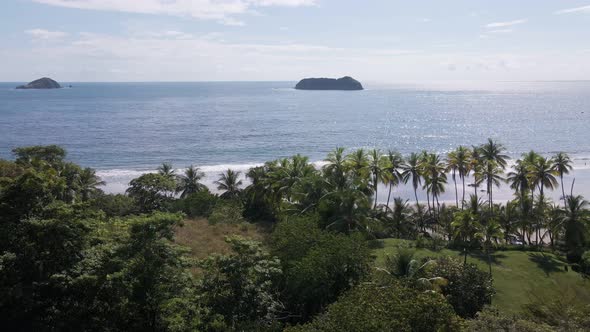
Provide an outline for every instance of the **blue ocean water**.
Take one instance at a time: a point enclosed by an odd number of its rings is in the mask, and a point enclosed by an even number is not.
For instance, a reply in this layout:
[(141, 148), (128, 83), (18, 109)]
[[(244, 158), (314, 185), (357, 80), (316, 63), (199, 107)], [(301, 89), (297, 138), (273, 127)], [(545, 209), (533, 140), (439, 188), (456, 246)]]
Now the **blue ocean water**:
[(334, 147), (394, 149), (402, 153), (425, 150), (443, 153), (459, 145), (481, 144), (489, 137), (499, 140), (507, 147), (510, 155), (515, 156), (532, 149), (544, 154), (566, 151), (576, 159), (576, 169), (586, 169), (590, 152), (590, 82), (499, 82), (491, 84), (455, 83), (389, 85), (367, 84), (365, 91), (300, 91), (292, 89), (295, 82), (202, 82), (196, 83), (61, 83), (73, 87), (55, 90), (14, 90), (15, 86), (23, 83), (0, 83), (0, 158), (11, 158), (11, 149), (20, 146), (40, 144), (58, 144), (67, 148), (70, 160), (98, 169), (114, 191), (122, 190), (130, 178), (140, 172), (153, 169), (166, 160), (181, 168), (194, 163), (211, 172), (217, 172), (228, 165), (244, 169), (254, 164), (299, 153), (309, 156), (312, 161), (320, 161)]

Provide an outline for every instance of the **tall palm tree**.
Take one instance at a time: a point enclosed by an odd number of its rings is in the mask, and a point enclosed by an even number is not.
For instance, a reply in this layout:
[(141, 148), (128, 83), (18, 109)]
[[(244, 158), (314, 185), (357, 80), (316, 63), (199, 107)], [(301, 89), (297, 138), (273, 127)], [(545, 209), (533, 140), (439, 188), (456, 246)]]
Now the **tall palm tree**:
[(531, 195), (531, 200), (534, 201), (534, 196), (535, 186), (532, 182), (530, 178), (530, 168), (536, 163), (538, 159), (543, 158), (539, 154), (532, 150), (522, 155), (522, 163), (527, 170), (527, 172), (529, 179), (529, 188)]
[(569, 252), (575, 252), (581, 249), (585, 244), (586, 225), (590, 222), (590, 212), (588, 209), (590, 203), (581, 196), (580, 195), (574, 196), (568, 195), (566, 198), (566, 207), (565, 207), (562, 219), (565, 229), (565, 242)]
[(529, 169), (525, 162), (519, 159), (515, 164), (512, 171), (507, 174), (507, 180), (510, 184), (510, 188), (514, 190), (517, 197), (522, 201), (530, 188), (529, 179)]
[(447, 154), (447, 171), (450, 171), (452, 180), (453, 180), (455, 191), (456, 200), (456, 204), (457, 208), (459, 206), (458, 193), (456, 177), (456, 175), (458, 171), (458, 166), (457, 153), (456, 151), (452, 151)]
[(423, 166), (425, 181), (425, 185), (431, 193), (433, 202), (433, 207), (436, 200), (437, 207), (436, 212), (438, 213), (440, 210), (439, 198), (440, 194), (445, 192), (445, 184), (447, 183), (447, 179), (445, 171), (447, 167), (441, 159), (439, 155), (435, 154), (429, 154), (427, 157)]
[(457, 168), (458, 174), (462, 182), (462, 201), (461, 205), (463, 210), (465, 199), (465, 179), (469, 174), (471, 169), (470, 167), (471, 151), (467, 148), (463, 146), (459, 146), (455, 151), (455, 163)]
[(82, 201), (86, 201), (93, 195), (101, 191), (98, 187), (103, 186), (107, 183), (103, 181), (96, 174), (95, 170), (90, 168), (85, 168), (81, 170), (76, 179), (76, 185), (77, 189), (81, 195)]
[(487, 190), (488, 194), (488, 201), (490, 210), (493, 214), (493, 189), (494, 185), (499, 188), (500, 182), (504, 181), (504, 180), (501, 174), (503, 174), (502, 170), (496, 162), (492, 160), (486, 160), (484, 164), (483, 173), (483, 180), (487, 182), (488, 186)]
[(402, 156), (397, 152), (389, 150), (386, 156), (385, 177), (386, 183), (384, 184), (389, 185), (389, 189), (387, 203), (387, 207), (389, 204), (393, 187), (398, 185), (402, 179), (402, 175), (400, 171), (404, 161)]
[(240, 187), (242, 184), (242, 180), (239, 179), (241, 172), (232, 170), (228, 168), (226, 171), (219, 174), (219, 179), (215, 182), (217, 189), (225, 192), (220, 196), (223, 198), (234, 198), (238, 196), (241, 190)]
[(364, 180), (369, 174), (369, 160), (365, 151), (361, 148), (346, 156), (347, 165), (348, 169), (352, 172), (355, 177), (360, 180)]
[(330, 152), (325, 160), (326, 164), (323, 168), (324, 173), (337, 187), (342, 188), (345, 182), (347, 164), (346, 166), (346, 158), (344, 154), (345, 149), (341, 147), (337, 147), (337, 148)]
[(453, 221), (450, 225), (455, 229), (454, 233), (454, 237), (462, 242), (464, 247), (464, 265), (467, 261), (467, 250), (470, 244), (474, 239), (480, 227), (478, 219), (478, 215), (473, 213), (469, 210), (465, 210), (456, 213)]
[(477, 199), (478, 193), (478, 188), (482, 181), (482, 172), (483, 164), (484, 160), (481, 154), (481, 150), (478, 146), (473, 146), (471, 150), (471, 157), (469, 160), (469, 168), (473, 173), (474, 181), (472, 185), (474, 189), (474, 194)]
[(564, 201), (564, 207), (565, 205), (565, 190), (563, 180), (564, 175), (569, 173), (573, 168), (572, 161), (566, 153), (562, 152), (558, 152), (552, 159), (553, 167), (559, 176), (560, 180), (560, 184), (562, 189), (562, 198)]
[(418, 186), (421, 185), (422, 179), (421, 181), (420, 159), (419, 155), (415, 153), (411, 153), (409, 157), (405, 161), (401, 168), (402, 168), (402, 178), (403, 182), (407, 184), (411, 179), (412, 186), (414, 190), (416, 203), (418, 205), (419, 203), (417, 193)]
[(492, 207), (493, 202), (491, 193), (493, 189), (493, 185), (495, 184), (494, 176), (492, 176), (492, 172), (497, 168), (500, 170), (500, 173), (506, 169), (507, 164), (508, 156), (504, 154), (506, 150), (503, 145), (493, 141), (491, 138), (488, 138), (488, 142), (480, 146), (479, 150), (482, 158), (486, 163), (484, 166), (484, 174), (487, 185), (486, 190), (489, 196), (490, 202), (490, 207)]
[(168, 178), (173, 178), (176, 176), (175, 171), (171, 163), (166, 162), (159, 166), (157, 170), (159, 174)]
[(404, 234), (411, 233), (407, 226), (409, 226), (408, 223), (411, 213), (411, 209), (408, 203), (408, 201), (398, 197), (399, 198), (394, 198), (393, 204), (393, 208), (391, 210), (391, 219), (393, 223), (393, 227), (396, 232), (396, 237), (399, 238)]
[(378, 149), (374, 149), (369, 151), (368, 162), (368, 168), (371, 175), (371, 184), (373, 188), (374, 196), (374, 202), (373, 209), (375, 209), (377, 205), (378, 195), (378, 184), (381, 182), (387, 182), (386, 178), (386, 174), (385, 167), (386, 166), (385, 161)]
[(507, 165), (507, 160), (510, 159), (509, 156), (505, 155), (506, 148), (502, 144), (495, 142), (490, 138), (488, 138), (488, 142), (480, 146), (481, 155), (483, 159), (496, 162), (500, 168), (505, 169)]
[(198, 167), (191, 166), (186, 169), (183, 174), (178, 177), (178, 181), (177, 192), (181, 193), (180, 197), (185, 198), (191, 194), (205, 190), (207, 190), (206, 186), (200, 182), (205, 175)]
[(554, 166), (548, 158), (537, 158), (534, 163), (530, 165), (529, 169), (529, 173), (532, 185), (539, 188), (541, 197), (544, 197), (544, 187), (552, 190), (558, 185), (557, 181), (555, 177), (556, 173)]
[(483, 243), (484, 249), (486, 253), (488, 259), (489, 273), (490, 277), (492, 276), (491, 259), (491, 249), (493, 246), (495, 241), (502, 237), (503, 234), (501, 226), (496, 222), (494, 220), (490, 220), (486, 225), (480, 225), (480, 229), (474, 238), (480, 239)]

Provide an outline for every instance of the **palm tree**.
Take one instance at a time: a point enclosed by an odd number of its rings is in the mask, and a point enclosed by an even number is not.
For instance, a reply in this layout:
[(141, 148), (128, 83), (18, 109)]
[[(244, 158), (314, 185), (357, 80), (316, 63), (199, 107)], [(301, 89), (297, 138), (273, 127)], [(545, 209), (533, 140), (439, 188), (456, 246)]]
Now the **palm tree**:
[(325, 160), (326, 164), (323, 168), (324, 173), (338, 188), (342, 188), (344, 186), (346, 171), (346, 159), (344, 153), (345, 149), (341, 147), (337, 147), (336, 149), (329, 153)]
[(486, 190), (489, 196), (491, 208), (493, 206), (492, 193), (493, 186), (496, 182), (494, 174), (499, 176), (504, 169), (505, 171), (507, 164), (508, 156), (504, 154), (506, 150), (503, 145), (495, 142), (490, 138), (488, 138), (488, 142), (480, 146), (479, 150), (484, 161), (484, 176), (487, 181), (487, 186)]
[(477, 199), (478, 193), (478, 188), (482, 181), (482, 169), (484, 160), (481, 154), (480, 148), (476, 146), (473, 146), (471, 152), (471, 157), (469, 160), (469, 170), (473, 171), (473, 175), (474, 181), (472, 185), (474, 188), (474, 194)]
[(394, 198), (393, 204), (393, 208), (391, 210), (391, 219), (393, 223), (393, 227), (396, 232), (396, 237), (399, 238), (404, 234), (411, 233), (406, 229), (411, 213), (411, 209), (409, 206), (408, 201), (398, 197), (399, 198)]
[(452, 221), (451, 226), (455, 229), (454, 234), (455, 238), (459, 240), (463, 243), (464, 249), (464, 265), (467, 261), (467, 250), (471, 241), (473, 241), (476, 234), (480, 228), (478, 220), (478, 215), (473, 213), (468, 210), (456, 212), (453, 222)]
[(500, 182), (504, 181), (501, 175), (503, 173), (502, 170), (495, 161), (491, 160), (486, 160), (484, 165), (483, 172), (483, 176), (482, 180), (486, 181), (488, 185), (487, 192), (488, 192), (489, 204), (490, 211), (493, 213), (493, 186), (500, 187)]
[(372, 178), (371, 180), (374, 193), (374, 202), (373, 209), (375, 209), (377, 205), (378, 195), (378, 184), (381, 182), (387, 182), (387, 179), (385, 169), (385, 161), (381, 155), (380, 150), (374, 149), (369, 152), (369, 157), (368, 168)]
[(552, 163), (548, 158), (537, 158), (534, 163), (530, 165), (529, 172), (530, 177), (532, 185), (539, 188), (541, 197), (544, 197), (544, 187), (552, 190), (558, 185), (557, 181), (555, 177), (556, 172)]
[(526, 169), (529, 179), (529, 188), (531, 192), (531, 200), (535, 201), (534, 200), (534, 196), (535, 186), (532, 182), (530, 178), (530, 168), (536, 163), (538, 159), (542, 158), (539, 154), (532, 150), (522, 155), (522, 163)]
[(488, 142), (480, 146), (480, 150), (482, 158), (489, 161), (495, 161), (501, 169), (505, 169), (507, 165), (508, 156), (504, 154), (506, 150), (503, 145), (495, 142), (490, 138), (488, 138)]
[(475, 238), (482, 239), (483, 243), (486, 254), (488, 258), (489, 272), (490, 277), (492, 276), (491, 259), (491, 249), (493, 246), (493, 241), (497, 241), (500, 237), (501, 238), (503, 233), (501, 227), (497, 222), (491, 220), (485, 225), (481, 226), (479, 233), (476, 234)]
[(512, 171), (507, 174), (507, 180), (510, 184), (510, 188), (514, 190), (517, 197), (522, 201), (530, 188), (529, 179), (528, 167), (525, 162), (521, 160), (517, 160), (514, 166)]
[(96, 174), (95, 170), (90, 168), (85, 168), (81, 170), (76, 179), (76, 186), (82, 198), (82, 201), (86, 201), (93, 195), (101, 191), (101, 190), (96, 187), (103, 186), (107, 183), (103, 181)]
[(199, 181), (206, 175), (197, 167), (191, 166), (186, 169), (183, 175), (178, 176), (178, 181), (177, 192), (181, 193), (180, 197), (185, 198), (191, 194), (205, 190), (208, 188)]
[(553, 166), (560, 178), (560, 183), (562, 190), (562, 198), (564, 201), (564, 207), (565, 205), (565, 190), (563, 180), (564, 175), (569, 173), (573, 168), (571, 158), (564, 152), (559, 152), (552, 158)]
[(466, 176), (468, 176), (471, 169), (470, 167), (471, 151), (467, 148), (463, 146), (459, 146), (455, 151), (455, 160), (454, 162), (457, 168), (458, 174), (462, 182), (462, 208), (463, 210), (465, 199), (465, 180)]
[(389, 184), (389, 189), (387, 203), (387, 207), (389, 204), (393, 187), (398, 185), (402, 177), (400, 170), (403, 164), (403, 157), (399, 153), (389, 150), (386, 158), (385, 175), (386, 184)]
[(369, 161), (366, 152), (361, 148), (346, 156), (346, 164), (348, 168), (353, 174), (356, 178), (362, 181), (369, 175)]
[(166, 162), (159, 166), (157, 170), (159, 174), (168, 178), (174, 178), (175, 176), (175, 171), (171, 163)]
[(225, 198), (234, 198), (238, 196), (241, 190), (240, 187), (242, 184), (242, 180), (239, 179), (241, 172), (228, 169), (224, 172), (219, 174), (219, 180), (215, 181), (218, 190), (225, 191), (220, 197)]
[(418, 186), (421, 185), (421, 181), (420, 158), (418, 154), (412, 153), (405, 161), (402, 167), (402, 179), (404, 183), (409, 183), (407, 182), (411, 180), (415, 195), (416, 204), (419, 204), (417, 193)]
[(451, 176), (454, 183), (455, 192), (456, 200), (456, 206), (458, 207), (459, 200), (458, 199), (458, 193), (456, 177), (456, 173), (458, 172), (458, 170), (457, 151), (452, 151), (447, 154), (447, 171), (451, 171)]
[(574, 196), (568, 195), (566, 198), (566, 205), (563, 216), (562, 221), (565, 227), (565, 242), (568, 249), (568, 253), (575, 253), (581, 249), (585, 244), (586, 225), (590, 220), (590, 212), (588, 209), (590, 203), (581, 196)]
[(437, 206), (437, 212), (441, 211), (440, 210), (440, 206), (438, 198), (439, 198), (440, 194), (445, 192), (445, 185), (447, 182), (446, 174), (445, 171), (447, 167), (441, 159), (439, 155), (435, 154), (429, 154), (427, 157), (423, 166), (425, 181), (425, 185), (428, 189), (432, 195), (433, 205), (436, 200)]

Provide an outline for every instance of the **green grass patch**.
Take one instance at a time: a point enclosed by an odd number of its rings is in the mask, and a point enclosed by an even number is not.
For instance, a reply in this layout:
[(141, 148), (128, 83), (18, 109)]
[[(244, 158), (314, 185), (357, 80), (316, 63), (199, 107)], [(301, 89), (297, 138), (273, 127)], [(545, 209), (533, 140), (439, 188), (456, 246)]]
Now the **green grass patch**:
[[(567, 264), (562, 261), (555, 255), (549, 252), (543, 252), (512, 250), (496, 251), (492, 254), (492, 273), (497, 293), (491, 303), (506, 313), (518, 313), (524, 304), (530, 302), (532, 294), (549, 291), (558, 287), (566, 287), (576, 289), (581, 288), (590, 289), (590, 281), (586, 280), (579, 274), (570, 269), (566, 269)], [(382, 248), (374, 249), (377, 266), (383, 266), (386, 255), (394, 255), (400, 246), (414, 247), (414, 241), (395, 239), (384, 239)], [(463, 260), (463, 253), (457, 250), (443, 249), (439, 251), (433, 251), (428, 249), (416, 248), (416, 258), (448, 256)], [(475, 252), (468, 255), (467, 262), (475, 264), (484, 271), (489, 271), (487, 256), (480, 252)]]

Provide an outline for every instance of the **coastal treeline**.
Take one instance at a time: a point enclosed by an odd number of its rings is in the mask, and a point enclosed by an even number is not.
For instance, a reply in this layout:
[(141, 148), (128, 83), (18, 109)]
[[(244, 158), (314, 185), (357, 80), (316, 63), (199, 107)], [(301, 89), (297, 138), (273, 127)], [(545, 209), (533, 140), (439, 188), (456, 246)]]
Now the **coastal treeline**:
[[(572, 160), (563, 152), (547, 158), (531, 151), (509, 166), (505, 147), (491, 139), (479, 146), (459, 147), (445, 155), (421, 151), (405, 156), (393, 151), (336, 149), (327, 155), (324, 166), (317, 168), (301, 155), (268, 162), (245, 173), (227, 169), (215, 183), (218, 195), (202, 184), (204, 173), (193, 165), (180, 172), (168, 163), (131, 181), (125, 194), (106, 194), (100, 189), (104, 184), (92, 168), (83, 168), (66, 160), (66, 151), (59, 146), (36, 146), (13, 149), (14, 160), (0, 160), (0, 323), (4, 330), (17, 331), (467, 331), (581, 331), (590, 329), (590, 309), (578, 293), (566, 302), (540, 295), (516, 314), (503, 312), (491, 306), (496, 289), (492, 269), (492, 254), (497, 251), (523, 250), (550, 252), (582, 276), (590, 273), (590, 255), (588, 239), (589, 203), (563, 186), (571, 182)], [(206, 218), (210, 224), (256, 224), (266, 231), (263, 242), (230, 235), (226, 240), (231, 252), (198, 259), (176, 241), (176, 233), (188, 218)], [(413, 248), (402, 247), (378, 266), (373, 255), (385, 239), (394, 238), (437, 251), (443, 248), (463, 251), (464, 257), (416, 257)], [(494, 201), (494, 190), (503, 184), (513, 189), (514, 199), (502, 204)], [(471, 252), (487, 257), (489, 269), (481, 270), (468, 259)], [(397, 185), (411, 184), (414, 198), (395, 197)], [(440, 194), (450, 190), (455, 194), (455, 204), (440, 202)], [(546, 197), (547, 190), (561, 190), (561, 200), (553, 202)], [(387, 203), (376, 200), (379, 188), (387, 189)], [(426, 193), (427, 202), (418, 201), (418, 191)]]

